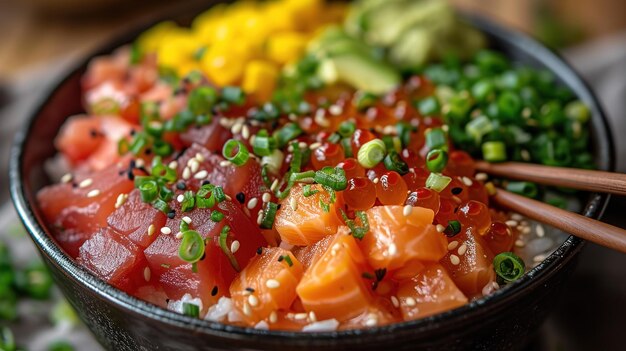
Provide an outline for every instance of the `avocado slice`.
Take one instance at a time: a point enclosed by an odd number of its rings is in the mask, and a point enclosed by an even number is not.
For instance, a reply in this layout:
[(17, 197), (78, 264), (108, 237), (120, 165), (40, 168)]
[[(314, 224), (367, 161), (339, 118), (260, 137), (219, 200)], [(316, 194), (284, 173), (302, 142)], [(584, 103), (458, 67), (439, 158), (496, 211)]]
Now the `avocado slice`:
[(318, 73), (321, 79), (327, 83), (344, 82), (358, 89), (375, 94), (383, 94), (393, 89), (401, 83), (401, 76), (394, 68), (382, 62), (365, 55), (355, 52), (346, 52), (328, 57), (323, 60), (320, 66)]

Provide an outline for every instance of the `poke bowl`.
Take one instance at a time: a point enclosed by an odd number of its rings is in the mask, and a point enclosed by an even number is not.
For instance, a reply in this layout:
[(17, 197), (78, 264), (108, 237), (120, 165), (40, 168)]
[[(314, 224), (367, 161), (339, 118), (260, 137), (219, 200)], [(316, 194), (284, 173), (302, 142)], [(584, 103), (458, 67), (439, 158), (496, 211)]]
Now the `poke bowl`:
[[(612, 170), (613, 149), (604, 114), (593, 94), (577, 74), (558, 55), (528, 37), (472, 15), (457, 15), (439, 0), (416, 5), (362, 1), (352, 4), (286, 0), (266, 5), (218, 4), (192, 21), (199, 10), (132, 32), (84, 60), (52, 90), (16, 138), (10, 161), (11, 194), (18, 213), (65, 296), (102, 345), (109, 350), (327, 349), (521, 349), (542, 323), (574, 267), (585, 241), (558, 233), (489, 205), (488, 196), (496, 185), (554, 202), (554, 190), (489, 178), (473, 169), (473, 156), (495, 162), (507, 159)], [(603, 194), (568, 195), (584, 215), (599, 219), (609, 197)], [(270, 29), (230, 33), (220, 20), (251, 24), (256, 10), (271, 21)], [(376, 29), (406, 9), (416, 12), (401, 34)], [(251, 49), (230, 39), (245, 36), (251, 43), (264, 43)]]

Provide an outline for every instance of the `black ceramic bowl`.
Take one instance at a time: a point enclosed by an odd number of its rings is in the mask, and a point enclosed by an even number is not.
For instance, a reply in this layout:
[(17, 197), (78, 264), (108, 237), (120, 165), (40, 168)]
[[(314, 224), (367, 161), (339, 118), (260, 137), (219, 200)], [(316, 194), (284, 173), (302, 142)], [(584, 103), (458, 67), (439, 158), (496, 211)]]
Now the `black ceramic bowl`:
[[(319, 333), (272, 332), (232, 326), (187, 317), (155, 306), (128, 295), (96, 277), (71, 259), (55, 242), (49, 234), (35, 200), (36, 191), (49, 182), (41, 165), (54, 154), (53, 139), (67, 116), (82, 112), (79, 81), (89, 57), (53, 89), (29, 120), (25, 128), (18, 134), (12, 151), (10, 168), (11, 194), (18, 213), (61, 289), (81, 318), (105, 347), (111, 350), (214, 350), (218, 349), (275, 350), (318, 350), (411, 349), (454, 350), (466, 349), (507, 350), (521, 348), (541, 323), (558, 297), (563, 283), (571, 273), (584, 242), (571, 236), (548, 258), (520, 279), (489, 296), (453, 310), (424, 319), (370, 329)], [(605, 170), (613, 170), (613, 148), (605, 117), (596, 99), (580, 77), (558, 56), (535, 41), (519, 33), (499, 27), (483, 19), (467, 16), (469, 21), (486, 34), (493, 48), (499, 49), (515, 61), (552, 71), (561, 83), (568, 87), (591, 108), (593, 116), (591, 121), (594, 152), (598, 168)], [(591, 194), (583, 213), (589, 217), (599, 218), (608, 200), (607, 195)], [(134, 38), (138, 31), (97, 53), (104, 54)], [(189, 19), (189, 15), (181, 17), (183, 23)]]

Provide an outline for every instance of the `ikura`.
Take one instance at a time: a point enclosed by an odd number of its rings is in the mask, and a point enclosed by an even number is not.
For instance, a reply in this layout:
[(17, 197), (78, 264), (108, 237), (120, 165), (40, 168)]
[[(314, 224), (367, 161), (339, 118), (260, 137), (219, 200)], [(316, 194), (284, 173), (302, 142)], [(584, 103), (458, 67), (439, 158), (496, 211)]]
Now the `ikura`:
[(470, 201), (461, 206), (459, 212), (459, 218), (462, 223), (471, 226), (475, 227), (479, 235), (484, 236), (491, 227), (491, 216), (488, 207), (483, 203), (474, 200), (470, 200)]
[(376, 194), (380, 202), (384, 205), (402, 205), (406, 201), (408, 188), (406, 183), (398, 173), (394, 171), (388, 171), (381, 176), (376, 184)]
[(485, 237), (487, 244), (494, 254), (498, 254), (502, 252), (506, 252), (511, 250), (517, 236), (513, 235), (513, 231), (509, 228), (507, 224), (498, 221), (494, 221)]
[(349, 179), (346, 190), (343, 193), (343, 198), (346, 204), (353, 210), (366, 210), (370, 208), (375, 204), (376, 198), (376, 189), (373, 183), (367, 178), (361, 177)]
[(449, 221), (453, 220), (457, 220), (457, 214), (455, 210), (457, 206), (456, 202), (450, 199), (440, 198), (440, 202), (439, 209), (436, 214), (435, 219), (436, 223), (447, 227)]
[[(419, 168), (423, 166), (424, 164), (424, 160), (420, 157), (421, 156), (411, 149), (403, 149), (400, 155), (410, 168)], [(420, 145), (420, 147), (418, 149), (422, 147)]]
[(351, 144), (353, 155), (357, 155), (359, 150), (361, 146), (370, 141), (376, 138), (376, 137), (373, 133), (366, 129), (357, 129), (354, 133), (352, 137)]
[(415, 168), (411, 168), (408, 173), (403, 176), (403, 178), (406, 183), (409, 190), (414, 191), (420, 188), (425, 186), (426, 179), (429, 177), (430, 172), (421, 167), (417, 167)]
[(365, 177), (365, 170), (358, 162), (355, 158), (348, 158), (338, 164), (337, 167), (341, 168), (345, 171), (346, 179), (361, 177)]
[(447, 164), (445, 173), (460, 176), (473, 177), (475, 172), (475, 168), (474, 161), (470, 155), (464, 151), (456, 150), (449, 153), (449, 159)]
[(321, 169), (327, 166), (331, 167), (335, 167), (339, 163), (344, 160), (344, 150), (340, 145), (326, 142), (321, 146), (314, 150), (311, 156), (311, 160), (313, 167), (317, 170)]
[(438, 213), (440, 206), (440, 198), (439, 193), (430, 189), (424, 187), (410, 193), (407, 199), (405, 204), (413, 206), (428, 208), (434, 211), (435, 215)]
[(469, 201), (469, 193), (465, 184), (457, 177), (453, 177), (450, 183), (440, 194), (441, 197), (451, 199), (458, 201), (453, 197), (460, 199), (459, 203)]

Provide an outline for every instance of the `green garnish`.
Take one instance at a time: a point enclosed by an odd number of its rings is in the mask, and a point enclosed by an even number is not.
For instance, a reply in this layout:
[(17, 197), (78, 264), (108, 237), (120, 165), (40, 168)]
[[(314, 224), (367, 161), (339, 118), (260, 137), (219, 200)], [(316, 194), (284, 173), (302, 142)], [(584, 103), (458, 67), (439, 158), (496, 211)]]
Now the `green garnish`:
[(350, 121), (345, 121), (340, 124), (338, 131), (339, 135), (340, 135), (345, 138), (348, 138), (352, 136), (356, 130), (356, 125), (354, 122)]
[(450, 220), (444, 231), (444, 234), (449, 237), (452, 237), (460, 233), (461, 229), (461, 223), (457, 220)]
[(375, 167), (378, 163), (382, 161), (385, 156), (386, 152), (386, 148), (384, 142), (380, 139), (374, 139), (362, 145), (358, 152), (357, 157), (359, 164), (365, 168), (371, 168)]
[(183, 314), (194, 318), (198, 318), (200, 310), (198, 305), (191, 303), (183, 302), (182, 306), (183, 308)]
[(432, 150), (437, 148), (442, 149), (447, 151), (448, 147), (446, 133), (440, 128), (434, 128), (429, 130), (425, 134), (425, 143), (429, 150)]
[(409, 168), (407, 164), (400, 156), (395, 150), (391, 149), (383, 161), (385, 166), (388, 170), (398, 172), (401, 176), (409, 172)]
[(536, 184), (529, 182), (523, 182), (508, 182), (506, 189), (511, 192), (531, 198), (536, 198), (539, 192)]
[(233, 268), (238, 272), (240, 271), (240, 267), (236, 259), (236, 258), (227, 245), (228, 234), (229, 234), (231, 228), (226, 224), (222, 229), (219, 236), (219, 243), (220, 247), (229, 260)]
[(215, 89), (207, 86), (202, 86), (194, 89), (190, 92), (188, 100), (188, 107), (191, 112), (196, 116), (201, 115), (208, 116), (212, 116), (212, 109), (218, 100), (218, 95)]
[(303, 196), (308, 197), (309, 197), (319, 192), (319, 190), (315, 189), (311, 189), (311, 185), (308, 184), (303, 186)]
[(289, 267), (291, 267), (293, 266), (293, 262), (290, 255), (283, 255), (278, 258), (279, 263), (280, 262), (284, 261), (283, 260), (287, 263)]
[(368, 219), (366, 214), (362, 211), (355, 211), (356, 217), (361, 221), (361, 227), (357, 226), (355, 220), (350, 219), (347, 215), (343, 209), (341, 209), (341, 213), (345, 223), (349, 228), (352, 235), (357, 239), (361, 240), (370, 229)]
[(272, 202), (268, 202), (264, 204), (263, 209), (263, 215), (262, 220), (260, 224), (260, 228), (265, 229), (271, 229), (273, 226), (277, 210), (278, 210), (278, 205)]
[(504, 142), (498, 141), (489, 141), (482, 144), (482, 149), (483, 157), (486, 161), (491, 162), (497, 162), (506, 161), (507, 159), (506, 146)]
[(195, 205), (195, 197), (193, 192), (191, 191), (186, 191), (183, 195), (183, 200), (181, 204), (181, 208), (184, 213), (193, 209)]
[(198, 232), (192, 230), (188, 230), (182, 233), (182, 239), (179, 248), (179, 257), (183, 260), (190, 263), (195, 263), (199, 261), (203, 256), (205, 252), (205, 244), (204, 240)]
[(240, 87), (232, 86), (227, 86), (222, 88), (221, 95), (221, 100), (228, 103), (237, 105), (241, 105), (245, 102), (245, 98), (246, 98), (245, 94)]
[(512, 282), (520, 278), (524, 274), (525, 270), (525, 264), (523, 260), (512, 252), (504, 252), (495, 256), (493, 262), (494, 268), (497, 275), (500, 279), (506, 283)]
[(448, 160), (448, 154), (445, 150), (441, 149), (433, 149), (427, 154), (426, 161), (426, 166), (430, 172), (439, 173), (443, 171), (447, 164)]
[(249, 152), (245, 145), (240, 141), (234, 139), (230, 139), (225, 143), (223, 147), (222, 152), (223, 157), (232, 163), (238, 166), (242, 166), (248, 161), (249, 157)]
[(277, 143), (277, 148), (281, 148), (288, 144), (292, 140), (296, 138), (303, 133), (303, 131), (298, 124), (294, 123), (287, 123), (280, 129), (276, 131), (273, 135)]
[(346, 177), (345, 172), (342, 168), (336, 167), (335, 168), (327, 166), (315, 172), (313, 179), (318, 183), (333, 190), (340, 191), (346, 189), (347, 185), (347, 181)]
[(224, 214), (222, 212), (215, 210), (211, 213), (211, 217), (210, 217), (213, 222), (219, 222), (224, 218)]
[(267, 130), (261, 129), (255, 136), (252, 142), (253, 151), (256, 155), (261, 156), (269, 156), (277, 146), (277, 142), (275, 138), (271, 136), (269, 136)]
[(426, 188), (432, 189), (438, 192), (440, 192), (444, 190), (452, 180), (450, 177), (437, 173), (430, 173), (429, 177), (427, 179), (425, 184)]

